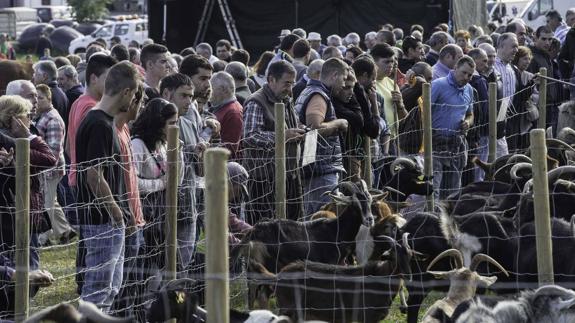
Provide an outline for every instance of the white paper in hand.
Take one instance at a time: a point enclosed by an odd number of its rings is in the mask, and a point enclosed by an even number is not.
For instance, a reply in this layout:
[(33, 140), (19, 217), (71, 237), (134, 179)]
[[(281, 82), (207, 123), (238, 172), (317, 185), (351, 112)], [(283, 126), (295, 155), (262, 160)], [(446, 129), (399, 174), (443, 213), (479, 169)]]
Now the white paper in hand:
[(302, 167), (310, 164), (314, 162), (315, 162), (316, 158), (317, 138), (317, 130), (313, 130), (306, 133), (304, 147), (302, 163)]
[(497, 118), (497, 122), (499, 122), (505, 120), (510, 103), (510, 99), (512, 98), (506, 97), (508, 98), (504, 98), (501, 100), (501, 104)]

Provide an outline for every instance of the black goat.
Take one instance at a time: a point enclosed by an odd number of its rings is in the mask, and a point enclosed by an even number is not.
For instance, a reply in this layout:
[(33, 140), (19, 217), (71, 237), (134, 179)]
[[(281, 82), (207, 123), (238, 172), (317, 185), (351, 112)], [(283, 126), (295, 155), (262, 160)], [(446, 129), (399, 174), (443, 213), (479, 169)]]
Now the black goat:
[(350, 322), (354, 321), (369, 322), (377, 322), (387, 315), (392, 302), (401, 285), (401, 279), (411, 276), (410, 258), (422, 255), (410, 249), (407, 242), (408, 234), (404, 234), (401, 245), (389, 237), (391, 248), (383, 257), (390, 259), (383, 261), (370, 262), (362, 266), (339, 266), (306, 261), (299, 261), (284, 267), (280, 273), (276, 275), (268, 272), (260, 265), (260, 271), (265, 278), (276, 284), (276, 296), (280, 312), (290, 317), (295, 321), (303, 319), (317, 319), (329, 322)]
[[(395, 191), (389, 190), (390, 194), (387, 200), (399, 202), (405, 201), (409, 195), (414, 194), (426, 196), (433, 193), (433, 185), (430, 179), (425, 177), (422, 170), (413, 160), (403, 157), (396, 158), (388, 157), (381, 160), (376, 167), (381, 169), (378, 184), (378, 189), (386, 191), (388, 187)], [(399, 195), (395, 190), (400, 192)]]
[[(151, 323), (158, 323), (166, 321), (170, 319), (176, 319), (178, 323), (202, 323), (207, 321), (207, 314), (205, 310), (198, 305), (198, 295), (190, 290), (195, 283), (192, 279), (178, 279), (169, 282), (159, 291), (155, 293), (155, 297), (147, 311), (147, 320)], [(269, 311), (263, 310), (259, 310), (246, 313), (230, 309), (230, 323), (265, 323), (274, 322), (278, 317)]]
[[(260, 263), (273, 272), (277, 272), (286, 265), (299, 260), (309, 260), (332, 264), (340, 264), (354, 250), (356, 237), (362, 223), (370, 228), (373, 224), (373, 216), (371, 212), (371, 197), (368, 193), (356, 188), (351, 196), (342, 196), (331, 194), (332, 199), (347, 207), (339, 217), (330, 219), (320, 219), (304, 222), (300, 222), (289, 220), (274, 220), (258, 223), (246, 233), (240, 244), (233, 248), (230, 255), (232, 264), (237, 262), (240, 256), (249, 258), (248, 262), (253, 261)], [(255, 294), (251, 292), (250, 307), (254, 299)]]

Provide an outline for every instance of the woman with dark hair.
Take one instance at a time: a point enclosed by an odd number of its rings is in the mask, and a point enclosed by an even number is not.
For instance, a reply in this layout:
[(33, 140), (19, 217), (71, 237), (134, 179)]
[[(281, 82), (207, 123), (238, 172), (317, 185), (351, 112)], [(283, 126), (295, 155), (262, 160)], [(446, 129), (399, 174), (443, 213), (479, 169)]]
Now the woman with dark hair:
[(274, 57), (274, 53), (270, 51), (265, 51), (267, 52), (262, 53), (260, 57), (256, 63), (252, 68), (253, 73), (250, 77), (254, 82), (256, 86), (256, 90), (259, 90), (267, 82), (266, 77), (266, 71), (268, 66), (270, 62)]
[[(131, 128), (133, 161), (138, 179), (138, 186), (142, 203), (143, 216), (146, 223), (144, 230), (145, 247), (144, 260), (146, 270), (145, 279), (153, 273), (152, 268), (161, 269), (163, 263), (162, 259), (164, 238), (163, 225), (166, 207), (165, 192), (167, 185), (167, 135), (168, 127), (177, 124), (178, 116), (178, 111), (176, 106), (166, 100), (159, 98), (154, 98), (141, 111)], [(183, 167), (179, 167), (180, 173), (178, 178), (183, 178)], [(183, 163), (183, 158), (180, 153), (180, 163)]]

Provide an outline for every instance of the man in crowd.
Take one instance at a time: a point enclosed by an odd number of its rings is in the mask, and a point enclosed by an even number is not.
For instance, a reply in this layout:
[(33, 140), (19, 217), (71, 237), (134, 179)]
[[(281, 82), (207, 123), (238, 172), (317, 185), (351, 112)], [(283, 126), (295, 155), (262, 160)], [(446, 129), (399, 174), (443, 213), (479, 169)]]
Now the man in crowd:
[[(504, 118), (498, 118), (498, 122), (505, 122), (505, 118), (508, 114), (507, 111), (510, 107), (512, 101), (516, 91), (517, 79), (514, 71), (511, 65), (513, 59), (518, 50), (518, 46), (517, 36), (512, 33), (503, 33), (499, 39), (497, 49), (497, 56), (494, 67), (495, 75), (497, 76), (498, 88), (498, 98), (501, 98), (501, 103), (498, 107), (498, 117), (500, 114)], [(505, 137), (502, 137), (497, 139), (497, 157), (508, 154), (509, 151), (507, 141)], [(499, 110), (503, 109), (506, 111), (500, 112)], [(500, 131), (498, 127), (498, 134)]]
[(149, 101), (150, 100), (160, 96), (159, 90), (160, 86), (160, 80), (168, 74), (169, 70), (169, 66), (168, 57), (169, 57), (168, 50), (165, 46), (157, 44), (151, 44), (142, 48), (140, 59), (141, 59), (141, 63), (146, 72), (145, 81), (145, 91)]
[(456, 62), (455, 70), (449, 72), (448, 76), (432, 81), (431, 91), (433, 142), (433, 185), (436, 198), (443, 199), (460, 189), (462, 172), (467, 162), (467, 149), (465, 141), (465, 135), (473, 123), (473, 87), (469, 84), (475, 69), (475, 63), (471, 57), (465, 55)]
[(221, 39), (223, 40), (219, 40), (216, 44), (216, 55), (218, 59), (226, 62), (230, 62), (231, 59), (232, 49), (231, 43), (227, 40), (225, 39)]
[(515, 21), (510, 23), (506, 26), (505, 31), (507, 33), (512, 33), (516, 35), (516, 38), (518, 42), (519, 46), (525, 46), (527, 43), (527, 33), (525, 25), (520, 21)]
[(338, 133), (347, 131), (348, 123), (345, 119), (337, 119), (332, 102), (332, 93), (337, 92), (344, 86), (344, 81), (347, 77), (348, 67), (346, 63), (336, 58), (331, 58), (323, 64), (320, 81), (310, 80), (308, 85), (300, 95), (296, 103), (295, 109), (301, 123), (317, 131), (317, 141), (316, 158), (314, 162), (304, 167), (303, 172), (303, 180), (305, 215), (306, 220), (324, 204), (329, 201), (329, 197), (322, 194), (326, 191), (330, 191), (336, 187), (343, 170), (341, 148)]
[(294, 43), (293, 48), (293, 65), (296, 70), (296, 82), (300, 80), (306, 72), (309, 61), (310, 60), (311, 48), (307, 40), (303, 39), (299, 39)]
[(283, 103), (285, 109), (286, 171), (287, 215), (292, 219), (298, 219), (303, 217), (301, 198), (301, 181), (298, 166), (297, 153), (304, 131), (298, 127), (298, 120), (290, 99), (296, 73), (292, 65), (284, 61), (278, 61), (269, 65), (267, 83), (246, 100), (243, 117), (244, 121), (242, 140), (242, 161), (249, 174), (248, 188), (251, 201), (246, 207), (247, 222), (253, 225), (263, 219), (271, 219), (276, 217), (274, 202), (275, 178), (274, 158), (275, 140), (275, 103)]
[(555, 31), (555, 37), (560, 40), (562, 46), (564, 44), (566, 35), (573, 26), (575, 26), (575, 8), (571, 8), (566, 11), (564, 28), (558, 27)]
[(69, 107), (68, 100), (64, 92), (58, 86), (57, 80), (58, 74), (56, 64), (52, 61), (40, 61), (34, 65), (33, 83), (37, 85), (44, 84), (50, 87), (52, 98), (52, 103), (54, 107), (58, 112), (64, 121), (65, 124), (68, 124)]
[(245, 101), (252, 93), (249, 88), (247, 84), (248, 72), (245, 65), (239, 62), (231, 62), (226, 66), (225, 71), (233, 77), (235, 86), (235, 96), (238, 102), (243, 106)]
[(377, 33), (373, 31), (366, 33), (365, 37), (364, 38), (364, 44), (367, 51), (370, 51), (373, 46), (375, 46)]
[(85, 268), (77, 268), (78, 271), (85, 271), (81, 295), (82, 300), (92, 302), (105, 312), (109, 311), (111, 305), (121, 286), (123, 266), (125, 230), (126, 222), (132, 217), (130, 208), (125, 198), (126, 188), (124, 170), (122, 166), (121, 153), (113, 117), (122, 112), (127, 112), (133, 103), (134, 97), (139, 85), (139, 73), (130, 62), (121, 62), (111, 67), (106, 78), (103, 96), (95, 109), (90, 111), (80, 125), (75, 142), (78, 167), (78, 203), (86, 206), (78, 209), (81, 235), (84, 240), (85, 256)]
[(180, 67), (180, 72), (190, 77), (193, 83), (194, 93), (192, 104), (193, 107), (188, 110), (188, 114), (183, 115), (191, 120), (194, 116), (191, 114), (195, 114), (194, 110), (201, 114), (204, 106), (208, 101), (211, 95), (210, 77), (212, 77), (213, 69), (212, 65), (204, 57), (197, 55), (188, 55), (183, 60)]
[(233, 160), (239, 158), (238, 150), (241, 137), (243, 124), (242, 115), (242, 107), (235, 97), (235, 89), (234, 80), (231, 75), (225, 72), (218, 72), (213, 75), (210, 81), (212, 89), (211, 103), (210, 112), (214, 114), (221, 126), (220, 138), (222, 143), (230, 150), (231, 154), (230, 159)]
[(305, 88), (307, 84), (310, 79), (318, 80), (319, 82), (322, 67), (325, 60), (320, 59), (316, 59), (310, 63), (305, 73), (302, 77), (294, 86), (292, 90), (293, 94), (293, 99), (295, 102), (301, 93)]
[(444, 46), (441, 50), (439, 55), (439, 59), (435, 65), (433, 65), (433, 80), (443, 77), (447, 76), (451, 70), (453, 70), (457, 61), (463, 56), (463, 52), (461, 48), (455, 44), (449, 44)]
[(69, 104), (68, 111), (70, 110), (73, 103), (83, 94), (85, 90), (81, 83), (79, 82), (78, 78), (78, 74), (76, 70), (73, 66), (69, 65), (65, 65), (58, 69), (58, 85), (65, 93)]
[(206, 43), (201, 43), (197, 45), (195, 49), (197, 54), (202, 56), (208, 60), (210, 64), (212, 64), (218, 60), (218, 57), (214, 56), (213, 54), (213, 50), (210, 44)]
[(436, 64), (439, 58), (439, 53), (442, 48), (449, 43), (449, 38), (447, 33), (440, 31), (436, 31), (438, 32), (433, 33), (427, 43), (430, 47), (429, 51), (426, 55), (425, 60), (428, 64), (432, 66)]
[(398, 63), (398, 67), (401, 72), (405, 74), (414, 64), (424, 59), (425, 53), (421, 40), (417, 39), (412, 36), (407, 36), (402, 43), (402, 48), (404, 56), (399, 59)]

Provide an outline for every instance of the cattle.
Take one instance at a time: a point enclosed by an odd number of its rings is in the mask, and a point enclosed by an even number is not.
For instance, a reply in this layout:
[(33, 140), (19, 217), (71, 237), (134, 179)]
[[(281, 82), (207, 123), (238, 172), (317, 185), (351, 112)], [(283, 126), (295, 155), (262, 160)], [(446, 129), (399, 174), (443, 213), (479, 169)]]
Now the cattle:
[(26, 63), (18, 61), (8, 60), (0, 60), (0, 95), (5, 94), (7, 85), (12, 81), (21, 79), (26, 80), (31, 80), (33, 75), (33, 67), (31, 63)]

